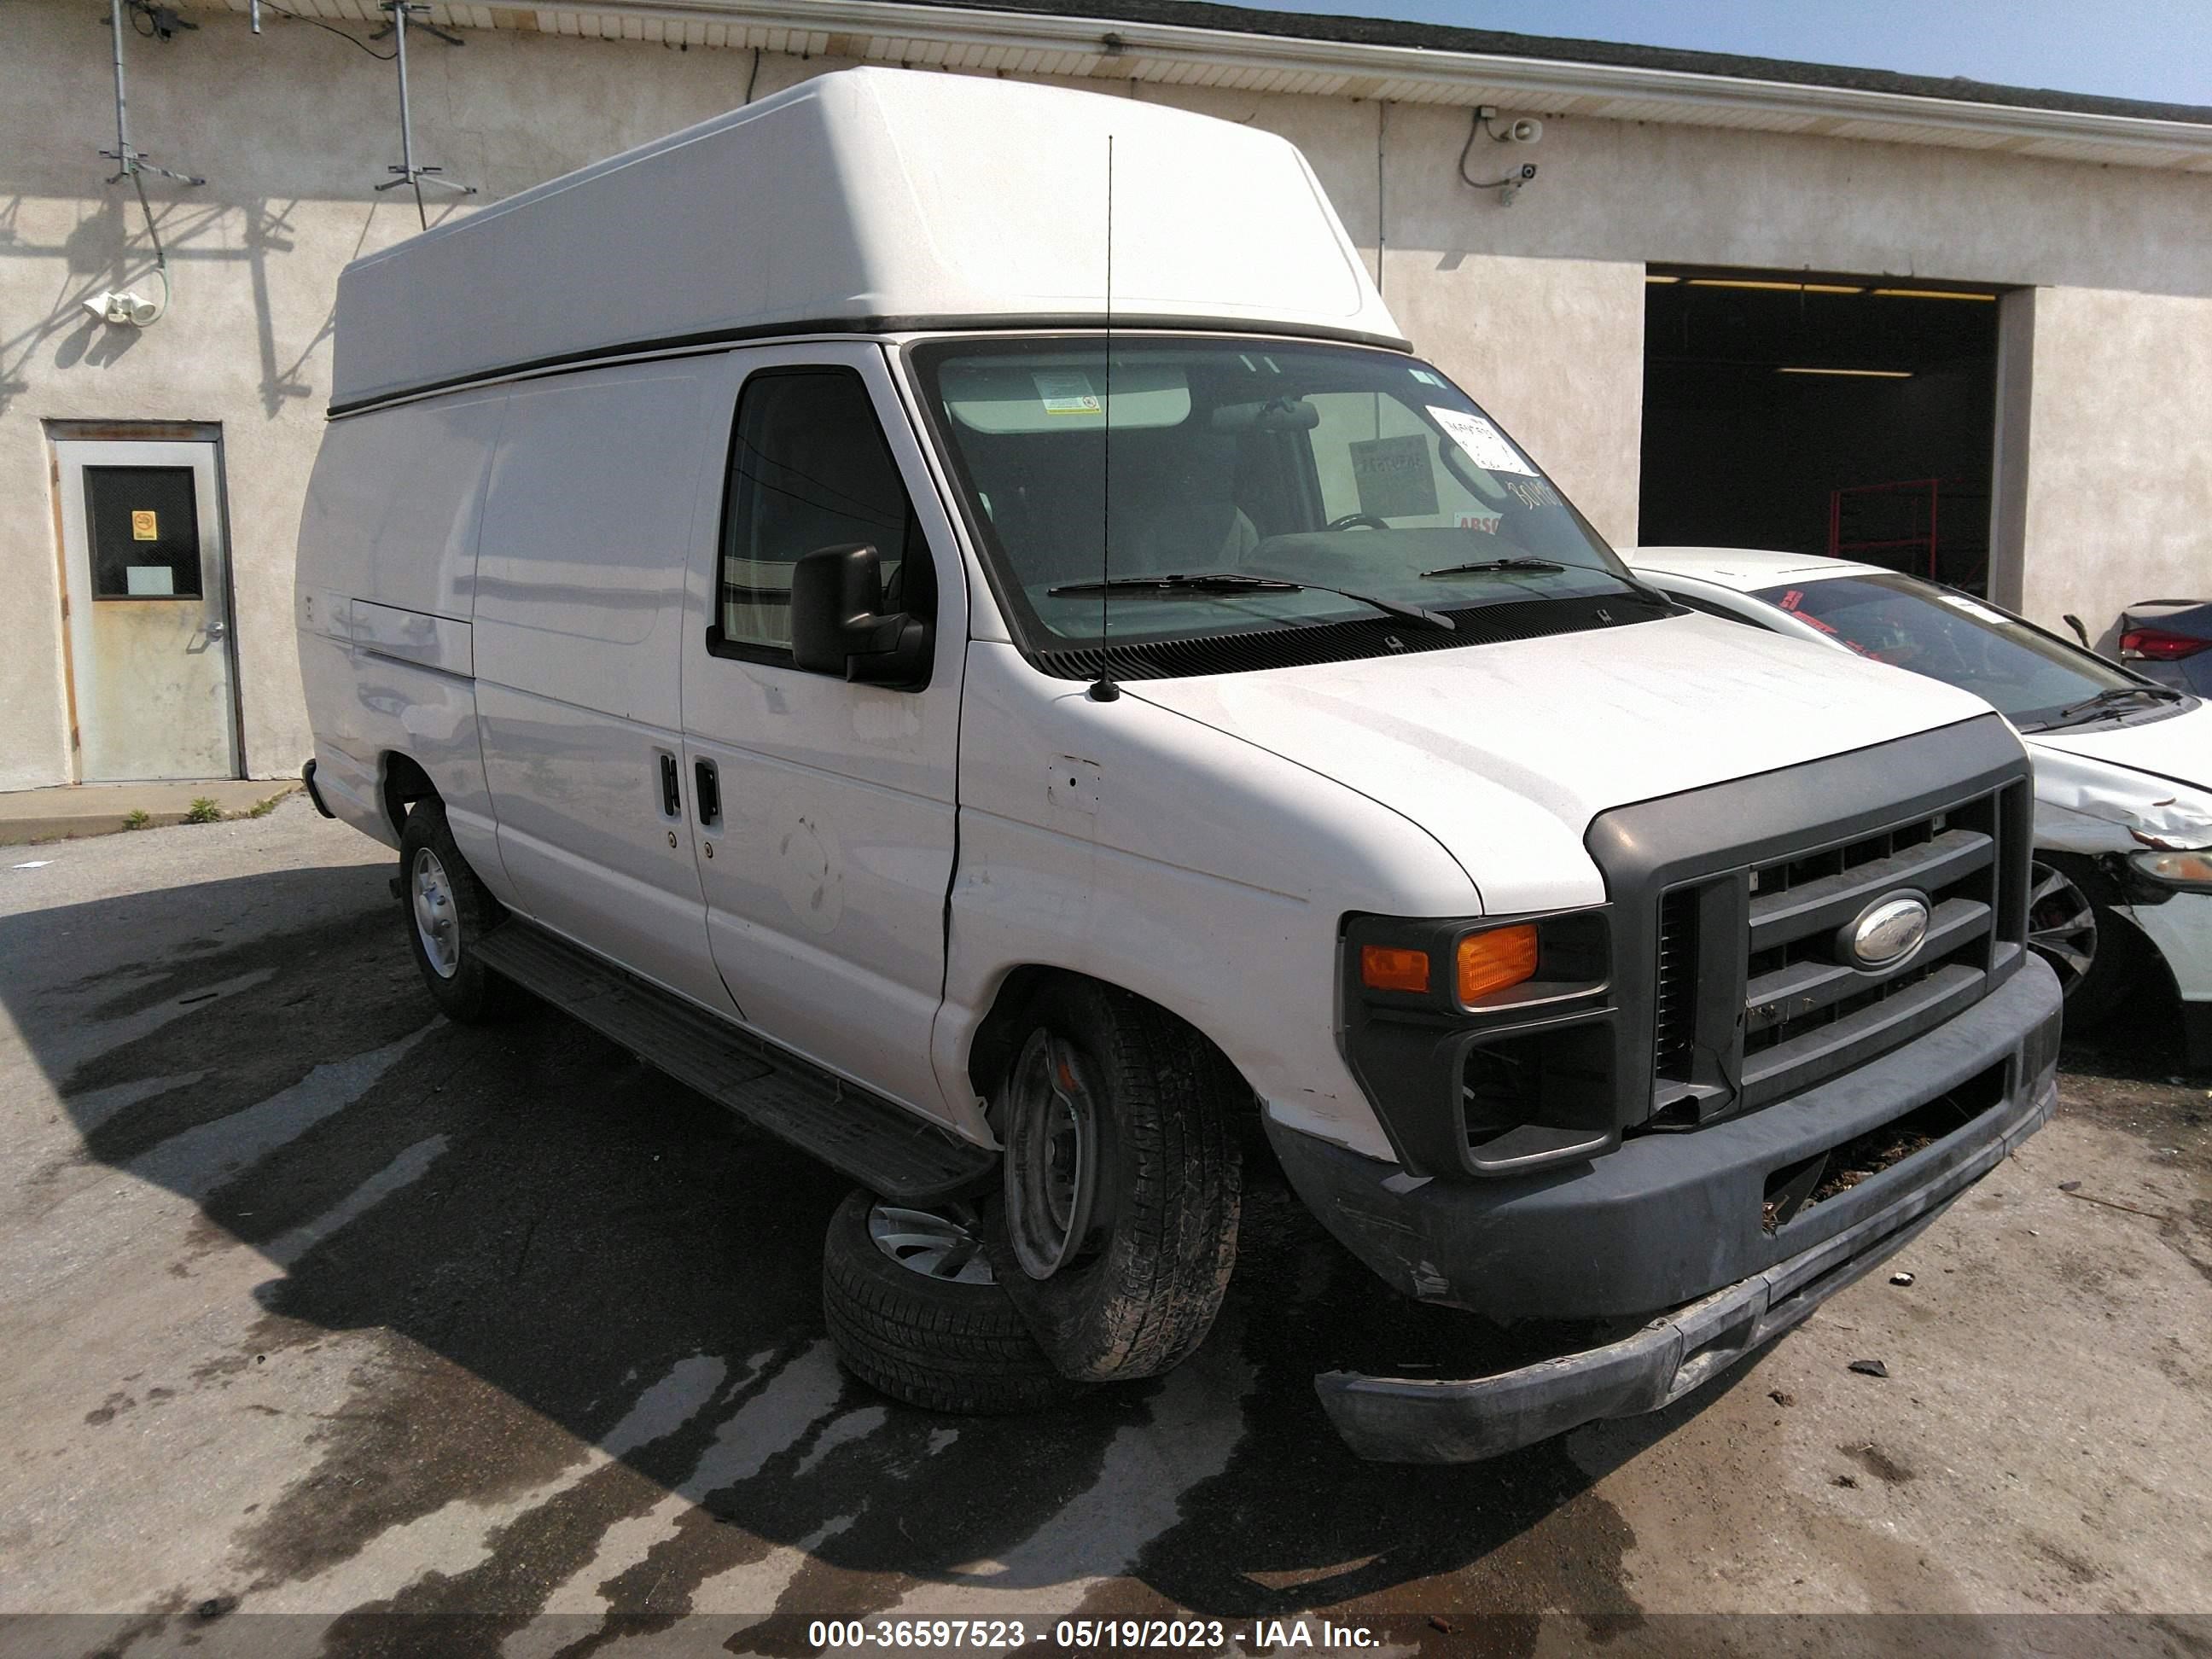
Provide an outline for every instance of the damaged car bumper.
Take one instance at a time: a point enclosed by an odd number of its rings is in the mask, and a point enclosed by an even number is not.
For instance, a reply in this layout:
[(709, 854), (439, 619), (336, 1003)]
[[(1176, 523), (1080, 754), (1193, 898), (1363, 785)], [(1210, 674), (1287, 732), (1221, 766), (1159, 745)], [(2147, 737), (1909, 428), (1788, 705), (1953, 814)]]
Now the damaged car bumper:
[[(1516, 1191), (1501, 1183), (1394, 1181), (1389, 1168), (1269, 1125), (1294, 1187), (1338, 1237), (1387, 1279), (1424, 1299), (1517, 1317), (1583, 1317), (1616, 1310), (1621, 1284), (1654, 1287), (1654, 1262), (1704, 1261), (1704, 1282), (1670, 1281), (1686, 1293), (1642, 1304), (1666, 1309), (1626, 1338), (1498, 1374), (1464, 1379), (1399, 1378), (1334, 1370), (1316, 1378), (1318, 1395), (1340, 1434), (1359, 1455), (1391, 1462), (1471, 1462), (1530, 1444), (1592, 1420), (1654, 1411), (1680, 1399), (1807, 1317), (1823, 1301), (1886, 1261), (2046, 1121), (2055, 1106), (2059, 997), (2049, 969), (2033, 963), (1965, 1016), (1834, 1081), (1746, 1115), (1686, 1134), (1632, 1138), (1574, 1177), (1559, 1171)], [(1956, 1101), (1966, 1121), (1823, 1201), (1794, 1208), (1778, 1222), (1758, 1196), (1806, 1162)], [(1698, 1255), (1644, 1248), (1686, 1230), (1696, 1236)], [(1542, 1301), (1530, 1299), (1531, 1280), (1549, 1287)]]

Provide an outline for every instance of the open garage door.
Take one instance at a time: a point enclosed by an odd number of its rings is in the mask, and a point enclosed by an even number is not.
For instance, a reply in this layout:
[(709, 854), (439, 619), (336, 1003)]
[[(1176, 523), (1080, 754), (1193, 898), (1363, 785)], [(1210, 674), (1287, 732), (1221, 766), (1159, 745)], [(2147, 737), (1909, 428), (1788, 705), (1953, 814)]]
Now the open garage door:
[(1639, 540), (1643, 544), (1758, 547), (1855, 558), (1984, 592), (1988, 582), (1999, 307), (1997, 290), (1893, 278), (1652, 266), (1648, 276)]

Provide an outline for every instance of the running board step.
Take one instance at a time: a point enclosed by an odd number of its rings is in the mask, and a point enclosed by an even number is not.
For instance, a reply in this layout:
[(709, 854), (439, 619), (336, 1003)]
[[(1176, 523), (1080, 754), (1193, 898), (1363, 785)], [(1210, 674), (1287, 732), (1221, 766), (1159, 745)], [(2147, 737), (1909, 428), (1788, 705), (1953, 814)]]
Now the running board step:
[(511, 918), (479, 940), (476, 948), (484, 965), (574, 1017), (681, 1082), (885, 1198), (922, 1204), (960, 1194), (990, 1176), (996, 1154), (961, 1140), (884, 1098), (774, 1049), (761, 1039), (631, 975), (520, 918)]

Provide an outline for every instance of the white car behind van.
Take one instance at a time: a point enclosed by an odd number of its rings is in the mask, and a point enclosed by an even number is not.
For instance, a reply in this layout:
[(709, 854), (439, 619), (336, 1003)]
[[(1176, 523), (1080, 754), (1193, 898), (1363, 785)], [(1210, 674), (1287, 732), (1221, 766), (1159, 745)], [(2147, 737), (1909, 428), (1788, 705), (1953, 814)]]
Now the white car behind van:
[(1716, 548), (1642, 548), (1625, 554), (1638, 575), (1691, 607), (1919, 673), (1984, 697), (2020, 731), (2035, 769), (2037, 804), (2027, 939), (2058, 975), (2070, 1020), (2094, 1022), (2160, 994), (2161, 973), (2178, 1001), (2185, 1063), (2212, 1068), (2212, 710), (2185, 690), (2160, 684), (2045, 631), (1983, 599), (1879, 567), (1786, 552)]
[(1612, 1329), (1541, 1367), (1442, 1381), (1329, 1372), (1317, 1384), (1339, 1430), (1370, 1456), (1462, 1461), (1678, 1397), (1913, 1237), (2053, 1109), (2060, 994), (2023, 943), (2032, 799), (2018, 738), (1976, 698), (1689, 612), (1632, 577), (1510, 436), (1403, 340), (1302, 156), (1271, 135), (1133, 100), (969, 78), (866, 69), (824, 76), (354, 263), (339, 281), (334, 402), (301, 526), (297, 603), (320, 804), (396, 849), (412, 946), (432, 996), (454, 1018), (491, 1018), (519, 987), (548, 999), (854, 1180), (827, 1249), (827, 1320), (857, 1374), (917, 1405), (1001, 1410), (1174, 1366), (1204, 1339), (1237, 1259), (1242, 1127), (1252, 1121), (1319, 1221), (1398, 1292), (1501, 1321), (1589, 1322)]

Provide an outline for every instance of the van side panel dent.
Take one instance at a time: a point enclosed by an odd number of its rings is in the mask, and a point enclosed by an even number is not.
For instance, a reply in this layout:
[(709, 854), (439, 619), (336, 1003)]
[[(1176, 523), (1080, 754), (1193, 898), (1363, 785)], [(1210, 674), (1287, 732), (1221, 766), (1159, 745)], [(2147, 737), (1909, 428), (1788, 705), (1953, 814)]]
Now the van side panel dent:
[(1129, 989), (1187, 1020), (1219, 1046), (1263, 1100), (1287, 1109), (1301, 1127), (1374, 1157), (1390, 1157), (1388, 1141), (1334, 1047), (1331, 1024), (1293, 1013), (1333, 1006), (1336, 957), (1334, 917), (1302, 902), (1093, 846), (1067, 835), (977, 812), (962, 814), (963, 871), (953, 894), (952, 965), (957, 977), (938, 1024), (938, 1071), (948, 1096), (973, 1098), (965, 1062), (977, 1029), (1004, 980), (1018, 965), (1051, 966)]
[(374, 654), (410, 662), (466, 679), (473, 677), (472, 629), (468, 622), (357, 600), (349, 608), (354, 643)]
[[(1095, 703), (1081, 684), (1040, 676), (1010, 647), (975, 641), (969, 647), (962, 753), (961, 858), (952, 892), (946, 995), (933, 1043), (939, 1079), (951, 1098), (973, 1098), (965, 1066), (976, 1030), (1009, 973), (1031, 963), (1082, 973), (1145, 996), (1193, 1024), (1218, 1045), (1270, 1107), (1356, 1151), (1388, 1157), (1388, 1144), (1337, 1048), (1334, 1020), (1312, 1017), (1335, 1006), (1339, 922), (1346, 909), (1440, 915), (1476, 914), (1480, 900), (1464, 872), (1429, 834), (1389, 809), (1243, 741), (1132, 696)], [(1097, 767), (1096, 803), (1051, 789), (1050, 763), (1066, 755)]]

